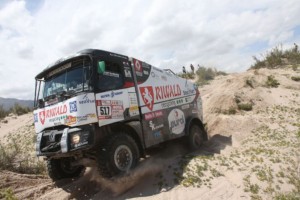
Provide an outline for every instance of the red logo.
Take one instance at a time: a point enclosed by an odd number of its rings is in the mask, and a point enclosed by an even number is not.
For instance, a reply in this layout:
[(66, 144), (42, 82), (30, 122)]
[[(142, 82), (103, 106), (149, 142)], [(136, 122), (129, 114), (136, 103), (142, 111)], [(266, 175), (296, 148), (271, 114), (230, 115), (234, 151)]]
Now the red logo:
[(138, 88), (140, 89), (140, 92), (142, 96), (142, 98), (146, 106), (152, 111), (154, 102), (154, 97), (153, 88), (150, 86), (146, 86), (148, 87), (142, 87)]
[(142, 72), (142, 64), (139, 60), (135, 60), (134, 62), (135, 70), (138, 72)]
[(39, 117), (40, 121), (42, 124), (43, 125), (45, 121), (45, 111), (42, 111), (39, 113)]

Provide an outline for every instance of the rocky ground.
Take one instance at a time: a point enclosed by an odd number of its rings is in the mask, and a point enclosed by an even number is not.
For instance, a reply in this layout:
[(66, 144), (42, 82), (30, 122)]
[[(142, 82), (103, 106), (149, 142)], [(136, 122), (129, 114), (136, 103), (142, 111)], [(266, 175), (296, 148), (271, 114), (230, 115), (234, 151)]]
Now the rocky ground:
[[(46, 175), (33, 175), (44, 171), (42, 160), (35, 161), (34, 152), (30, 153), (30, 149), (35, 150), (32, 142), (34, 135), (31, 115), (15, 116), (10, 116), (5, 123), (1, 122), (0, 134), (2, 153), (5, 141), (11, 140), (17, 143), (26, 141), (27, 145), (23, 145), (12, 167), (20, 166), (27, 160), (35, 163), (36, 171), (31, 170), (31, 175), (27, 174), (30, 166), (23, 164), (24, 173), (17, 173), (6, 170), (0, 172), (0, 182), (1, 198), (12, 196), (21, 199), (141, 199), (300, 199), (300, 83), (291, 79), (294, 75), (300, 77), (300, 73), (289, 68), (272, 70), (262, 69), (218, 77), (209, 84), (200, 88), (203, 101), (205, 122), (210, 138), (198, 152), (187, 152), (185, 146), (178, 141), (174, 143), (168, 144), (153, 152), (150, 157), (142, 161), (138, 167), (128, 176), (114, 181), (107, 181), (98, 176), (94, 169), (88, 169), (84, 176), (77, 180), (63, 180), (55, 186)], [(266, 81), (271, 76), (280, 83), (275, 87), (270, 87)], [(11, 148), (16, 148), (13, 144)]]

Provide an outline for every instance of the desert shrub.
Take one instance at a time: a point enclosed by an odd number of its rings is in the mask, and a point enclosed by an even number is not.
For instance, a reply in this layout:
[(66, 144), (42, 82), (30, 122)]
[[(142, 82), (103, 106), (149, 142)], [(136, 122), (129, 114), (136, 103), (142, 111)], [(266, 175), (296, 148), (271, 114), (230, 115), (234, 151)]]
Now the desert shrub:
[(238, 109), (241, 110), (247, 111), (251, 111), (253, 107), (252, 108), (252, 104), (248, 103), (239, 103), (238, 105)]
[(17, 103), (13, 104), (15, 105), (10, 109), (11, 112), (17, 115), (20, 115), (25, 114), (31, 111), (32, 110), (28, 107), (25, 107), (20, 105)]
[(0, 197), (1, 199), (10, 200), (16, 200), (18, 199), (14, 194), (13, 190), (11, 188), (7, 188), (0, 191)]
[(224, 111), (224, 114), (232, 115), (236, 114), (236, 109), (234, 107), (230, 107), (229, 109)]
[(278, 79), (277, 81), (273, 75), (271, 75), (267, 77), (267, 79), (266, 84), (265, 82), (266, 87), (272, 87), (277, 88), (280, 84), (278, 81)]
[(295, 81), (300, 81), (300, 76), (292, 76), (291, 79)]
[(268, 68), (272, 69), (285, 65), (291, 65), (295, 66), (300, 63), (300, 52), (297, 44), (293, 44), (295, 46), (289, 49), (285, 50), (282, 49), (282, 45), (274, 47), (271, 51), (267, 51), (265, 55), (263, 53), (260, 60), (257, 56), (253, 56), (254, 61), (255, 61), (253, 65), (250, 67), (251, 69)]
[(245, 82), (247, 86), (251, 86), (249, 87), (254, 88), (253, 80), (251, 79), (247, 79)]
[(4, 118), (8, 115), (8, 111), (6, 111), (3, 107), (3, 105), (0, 105), (0, 119)]
[(208, 81), (213, 80), (216, 76), (223, 75), (228, 75), (225, 72), (219, 71), (213, 68), (208, 67), (210, 68), (205, 67), (201, 66), (203, 67), (199, 67), (196, 71), (196, 73), (198, 77), (197, 83), (200, 85), (203, 85), (208, 83)]
[(27, 126), (28, 127), (22, 127), (22, 131), (26, 131), (26, 134), (11, 134), (5, 137), (6, 143), (0, 143), (0, 170), (8, 170), (20, 173), (33, 174), (45, 174), (46, 170), (46, 167), (43, 161), (36, 158), (33, 151), (35, 145), (32, 138), (30, 134), (34, 135), (34, 131), (31, 127)]
[(191, 72), (186, 72), (188, 73), (181, 73), (177, 74), (179, 77), (187, 79), (194, 79), (195, 78), (195, 74)]
[(293, 71), (297, 71), (298, 66), (294, 64), (293, 66), (292, 64), (292, 67)]

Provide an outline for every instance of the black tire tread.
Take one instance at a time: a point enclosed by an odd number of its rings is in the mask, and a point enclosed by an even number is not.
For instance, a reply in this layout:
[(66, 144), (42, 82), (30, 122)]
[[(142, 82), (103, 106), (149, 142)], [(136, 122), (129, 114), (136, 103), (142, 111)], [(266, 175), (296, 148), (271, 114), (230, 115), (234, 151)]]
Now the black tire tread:
[[(108, 136), (107, 137), (100, 145), (100, 147), (98, 151), (97, 159), (98, 171), (101, 176), (105, 178), (110, 178), (116, 175), (117, 175), (112, 169), (109, 162), (110, 157), (112, 152), (106, 152), (112, 150), (110, 149), (116, 141), (123, 140), (128, 140), (134, 147), (132, 148), (135, 148), (137, 155), (137, 161), (140, 157), (140, 155), (138, 147), (135, 141), (132, 137), (127, 134), (123, 132), (121, 132)], [(138, 163), (133, 163), (133, 168), (136, 164)]]
[(192, 131), (194, 127), (197, 127), (199, 129), (201, 136), (202, 140), (202, 144), (204, 140), (204, 133), (200, 126), (194, 123), (195, 124), (191, 124), (189, 131), (190, 131), (188, 137), (188, 145), (190, 149), (190, 150), (194, 151), (198, 149), (198, 148), (193, 145), (193, 141), (191, 140), (193, 140), (191, 131)]
[(65, 173), (60, 167), (60, 159), (48, 159), (47, 162), (47, 168), (49, 177), (54, 181), (58, 181), (65, 178), (75, 178), (79, 177), (83, 175), (85, 171), (85, 167), (84, 166), (80, 166), (74, 173), (68, 174), (70, 173)]

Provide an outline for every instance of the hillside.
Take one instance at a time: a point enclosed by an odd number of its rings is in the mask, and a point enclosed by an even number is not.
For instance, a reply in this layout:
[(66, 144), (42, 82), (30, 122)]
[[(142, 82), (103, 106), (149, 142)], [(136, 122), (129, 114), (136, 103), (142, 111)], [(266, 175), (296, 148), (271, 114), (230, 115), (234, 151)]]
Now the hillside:
[[(89, 169), (83, 177), (77, 180), (66, 180), (61, 182), (58, 187), (53, 184), (47, 176), (20, 174), (9, 171), (0, 171), (0, 188), (10, 188), (12, 194), (21, 199), (160, 199), (295, 199), (300, 198), (300, 179), (299, 175), (300, 157), (299, 153), (300, 141), (300, 82), (294, 81), (291, 77), (300, 77), (300, 72), (288, 68), (281, 69), (264, 69), (250, 70), (246, 72), (230, 74), (226, 76), (218, 76), (207, 85), (199, 88), (203, 102), (205, 122), (210, 138), (198, 152), (188, 152), (183, 144), (179, 143), (170, 144), (158, 151), (154, 151), (148, 159), (141, 161), (139, 167), (132, 171), (128, 177), (117, 179), (113, 182), (104, 180), (96, 175), (95, 169)], [(34, 137), (31, 114), (20, 117), (9, 117), (7, 125), (0, 124), (1, 142), (5, 136), (19, 134), (19, 137)], [(19, 119), (23, 119), (23, 123), (18, 123)], [(268, 82), (268, 76), (272, 81)], [(34, 151), (34, 144), (31, 149)]]
[(16, 103), (22, 106), (22, 107), (26, 107), (33, 108), (33, 100), (23, 100), (12, 98), (4, 98), (0, 97), (0, 105), (3, 105), (3, 108), (6, 110), (8, 110), (13, 107)]

